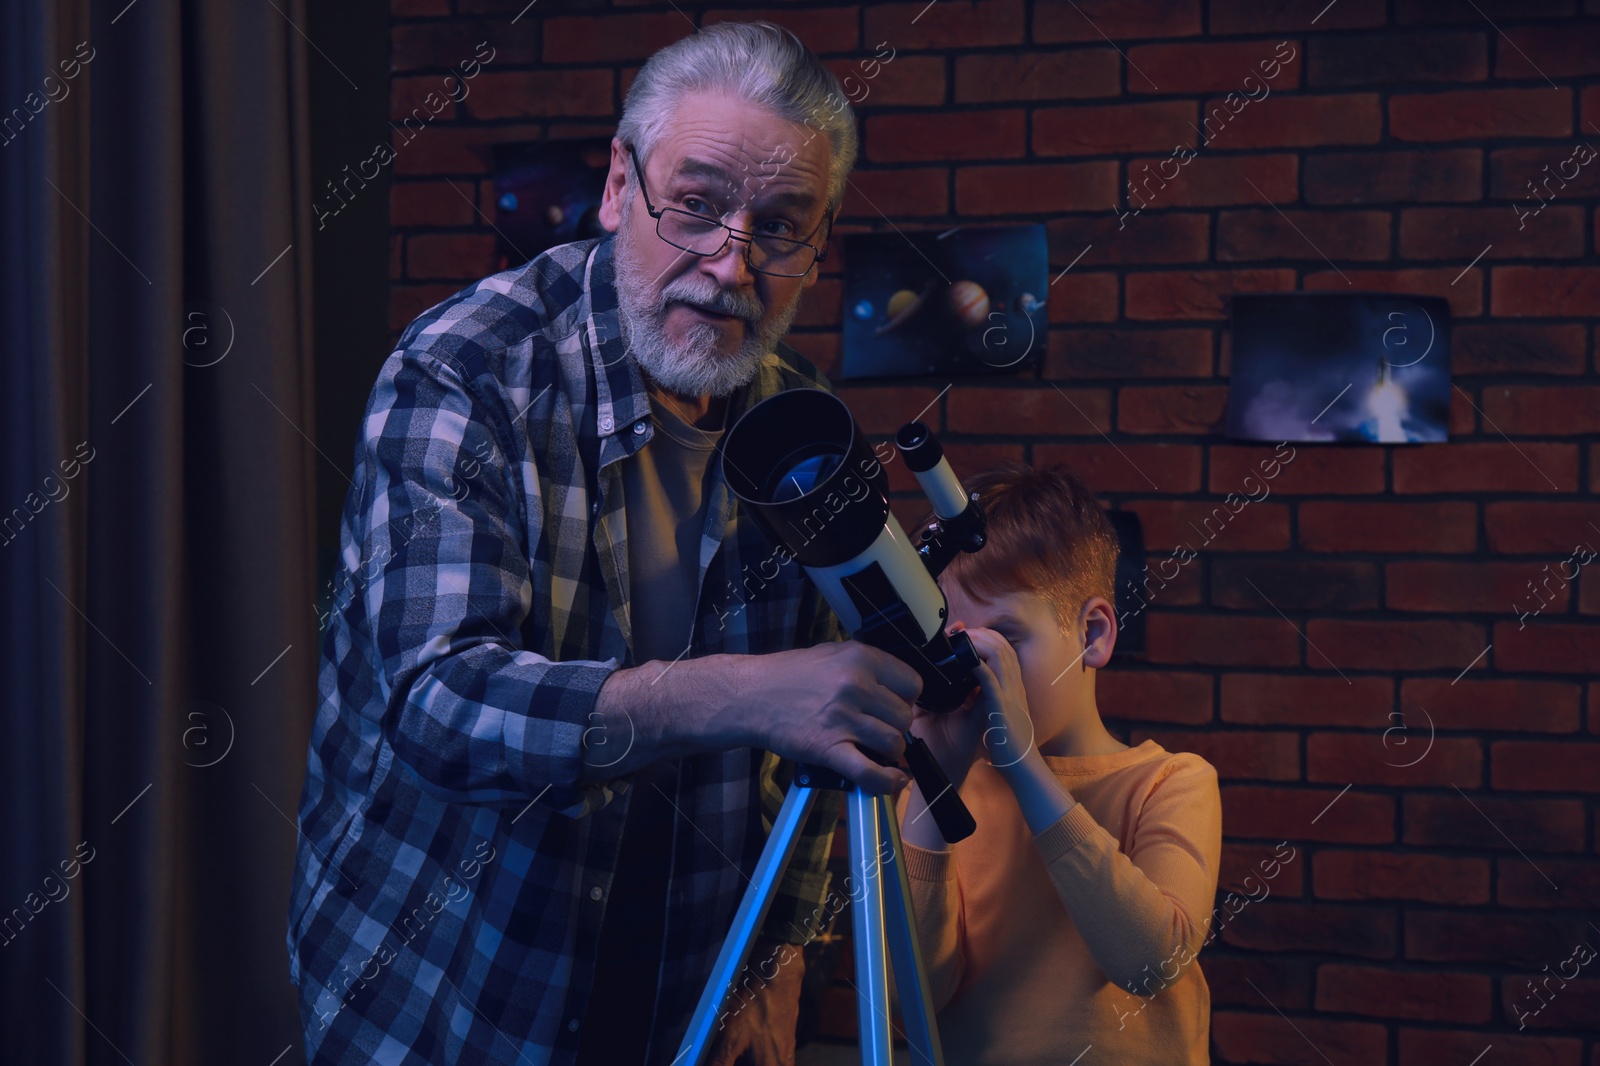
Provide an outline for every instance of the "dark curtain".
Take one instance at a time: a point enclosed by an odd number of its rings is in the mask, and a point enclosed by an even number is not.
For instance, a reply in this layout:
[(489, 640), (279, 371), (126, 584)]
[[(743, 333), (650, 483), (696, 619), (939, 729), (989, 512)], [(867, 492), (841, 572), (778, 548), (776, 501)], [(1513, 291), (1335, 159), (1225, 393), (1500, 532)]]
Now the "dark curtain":
[(298, 793), (314, 697), (316, 636), (311, 495), (318, 456), (311, 441), (310, 229), (304, 0), (0, 0), (0, 260), (3, 458), (0, 462), (0, 560), (6, 739), (0, 761), (0, 1060), (9, 1063), (294, 1063), (302, 1058), (283, 942)]

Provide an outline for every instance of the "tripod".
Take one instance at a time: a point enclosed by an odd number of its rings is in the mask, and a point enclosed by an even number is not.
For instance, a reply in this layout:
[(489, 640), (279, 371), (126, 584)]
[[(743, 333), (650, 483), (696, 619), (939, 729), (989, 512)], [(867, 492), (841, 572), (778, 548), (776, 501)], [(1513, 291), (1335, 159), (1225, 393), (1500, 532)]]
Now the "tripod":
[[(772, 901), (777, 884), (792, 855), (819, 788), (847, 791), (847, 816), (851, 869), (862, 879), (859, 898), (851, 891), (859, 1031), (863, 1066), (891, 1066), (891, 1031), (889, 1007), (889, 967), (892, 963), (914, 1063), (944, 1065), (914, 920), (900, 834), (892, 797), (868, 793), (829, 770), (800, 765), (689, 1025), (673, 1066), (700, 1066), (709, 1050), (718, 1015), (745, 962)], [(894, 877), (886, 886), (885, 874)]]

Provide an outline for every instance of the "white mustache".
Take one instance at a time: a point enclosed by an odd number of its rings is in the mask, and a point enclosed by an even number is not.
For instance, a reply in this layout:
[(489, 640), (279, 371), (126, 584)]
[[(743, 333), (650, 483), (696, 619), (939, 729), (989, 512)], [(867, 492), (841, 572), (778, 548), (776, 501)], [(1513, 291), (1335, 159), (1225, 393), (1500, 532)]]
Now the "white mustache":
[(729, 315), (751, 322), (759, 321), (764, 310), (759, 301), (752, 297), (747, 300), (731, 294), (722, 293), (703, 296), (699, 293), (669, 289), (662, 292), (660, 311), (664, 314), (670, 302), (681, 302), (720, 314)]

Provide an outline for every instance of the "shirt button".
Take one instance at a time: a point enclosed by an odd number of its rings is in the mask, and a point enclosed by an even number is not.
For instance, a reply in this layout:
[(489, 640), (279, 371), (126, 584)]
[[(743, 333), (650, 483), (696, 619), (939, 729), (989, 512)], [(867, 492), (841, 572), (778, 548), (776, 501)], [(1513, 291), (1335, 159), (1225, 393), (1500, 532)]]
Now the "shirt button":
[(598, 886), (593, 886), (590, 891), (590, 897), (592, 900), (599, 901), (603, 895), (602, 889)]
[(576, 1032), (579, 1027), (579, 1019), (573, 1018), (568, 1021), (567, 1026), (569, 1032)]
[(593, 501), (591, 508), (591, 513), (594, 515), (598, 515), (601, 509), (601, 505), (599, 501)]
[(613, 427), (613, 419), (610, 417), (605, 417), (600, 420), (599, 427), (602, 432), (609, 432)]
[(642, 435), (646, 430), (645, 422), (641, 421), (634, 424), (633, 433)]

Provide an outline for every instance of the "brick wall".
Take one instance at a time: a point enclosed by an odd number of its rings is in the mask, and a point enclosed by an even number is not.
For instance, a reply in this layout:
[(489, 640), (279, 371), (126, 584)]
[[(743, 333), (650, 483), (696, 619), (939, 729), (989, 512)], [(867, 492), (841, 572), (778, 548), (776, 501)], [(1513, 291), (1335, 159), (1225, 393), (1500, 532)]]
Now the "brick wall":
[[(1594, 316), (1600, 308), (1600, 160), (1588, 163), (1534, 216), (1527, 183), (1556, 170), (1582, 140), (1600, 149), (1600, 1), (1119, 0), (792, 4), (764, 8), (470, 0), (393, 0), (393, 101), (397, 123), (483, 40), (496, 50), (463, 103), (451, 103), (397, 151), (393, 164), (390, 330), (495, 266), (488, 146), (499, 141), (609, 134), (637, 65), (697, 23), (766, 16), (792, 27), (844, 77), (886, 41), (896, 50), (859, 109), (864, 144), (840, 232), (1044, 220), (1051, 240), (1050, 345), (1042, 367), (1015, 377), (841, 388), (868, 432), (886, 435), (925, 406), (960, 471), (1003, 457), (1073, 464), (1111, 505), (1140, 513), (1153, 561), (1174, 551), (1272, 449), (1222, 439), (1229, 365), (1227, 298), (1231, 292), (1374, 289), (1443, 295), (1456, 316), (1451, 443), (1408, 447), (1300, 446), (1264, 499), (1241, 511), (1157, 597), (1149, 612), (1149, 656), (1102, 672), (1100, 704), (1131, 735), (1204, 754), (1224, 781), (1224, 894), (1286, 840), (1296, 851), (1263, 901), (1247, 904), (1202, 957), (1213, 994), (1217, 1062), (1451, 1063), (1505, 1062), (1600, 1065), (1600, 982), (1592, 977), (1528, 989), (1600, 936), (1600, 824), (1600, 575), (1550, 581), (1578, 544), (1600, 549), (1600, 384)], [(836, 247), (789, 340), (826, 370), (838, 366), (842, 250)], [(1229, 92), (1259, 92), (1268, 60), (1271, 92), (1195, 134)], [(1535, 607), (1530, 581), (1554, 599), (1524, 624), (1512, 606)], [(916, 512), (909, 482), (896, 480), (898, 510)], [(852, 1022), (832, 1013), (828, 1031), (848, 1040)], [(1172, 172), (1175, 144), (1197, 151)], [(847, 986), (828, 1001), (854, 1011)]]

